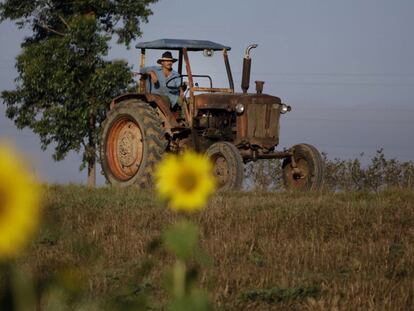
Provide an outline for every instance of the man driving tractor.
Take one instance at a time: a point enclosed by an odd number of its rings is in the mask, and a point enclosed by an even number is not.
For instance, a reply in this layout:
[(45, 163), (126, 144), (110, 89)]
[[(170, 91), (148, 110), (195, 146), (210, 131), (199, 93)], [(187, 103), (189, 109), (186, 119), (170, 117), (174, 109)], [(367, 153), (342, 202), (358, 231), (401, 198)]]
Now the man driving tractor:
[(165, 101), (170, 103), (170, 107), (174, 110), (178, 108), (176, 106), (178, 102), (180, 108), (181, 104), (180, 91), (181, 93), (179, 74), (173, 70), (172, 65), (178, 60), (174, 58), (173, 59), (171, 51), (168, 51), (163, 53), (161, 58), (156, 61), (162, 66), (155, 66), (145, 67), (140, 70), (140, 73), (148, 75), (151, 81), (149, 81), (148, 89), (151, 93), (160, 95)]
[[(282, 168), (282, 176), (286, 189), (305, 190), (319, 190), (323, 183), (324, 163), (319, 151), (313, 146), (308, 144), (297, 144), (282, 151), (275, 150), (279, 143), (280, 117), (291, 110), (290, 106), (282, 102), (279, 97), (263, 93), (263, 81), (256, 81), (256, 93), (248, 93), (250, 81), (251, 50), (258, 45), (252, 44), (245, 49), (241, 82), (241, 92), (236, 92), (228, 56), (229, 46), (205, 40), (160, 39), (152, 41), (139, 43), (135, 46), (141, 50), (140, 64), (141, 74), (138, 91), (134, 93), (127, 93), (117, 97), (111, 103), (102, 127), (100, 150), (103, 171), (110, 184), (126, 186), (136, 184), (142, 186), (150, 186), (154, 173), (154, 169), (165, 153), (179, 153), (188, 148), (204, 153), (211, 158), (214, 166), (214, 174), (222, 190), (238, 189), (242, 186), (245, 163), (262, 159), (283, 159)], [(196, 73), (191, 67), (189, 54), (202, 52), (205, 57), (212, 57), (214, 51), (222, 52), (229, 87), (213, 87), (213, 81), (210, 75)], [(161, 66), (153, 67), (145, 67), (146, 50), (161, 50), (165, 53), (156, 62)], [(205, 84), (199, 87), (198, 79), (205, 79)], [(178, 64), (176, 73), (172, 68), (176, 60)], [(178, 52), (177, 61), (170, 53)], [(180, 111), (185, 114), (185, 118), (178, 115)], [(188, 86), (188, 94), (183, 93)], [(180, 101), (184, 104), (181, 110)]]

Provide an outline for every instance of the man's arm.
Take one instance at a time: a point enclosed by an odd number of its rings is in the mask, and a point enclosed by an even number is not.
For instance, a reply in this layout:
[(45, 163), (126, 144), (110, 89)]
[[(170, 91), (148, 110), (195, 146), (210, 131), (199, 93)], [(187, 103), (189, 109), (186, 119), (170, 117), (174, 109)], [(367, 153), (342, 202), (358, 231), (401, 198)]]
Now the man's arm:
[(140, 73), (142, 74), (146, 74), (150, 76), (152, 82), (157, 88), (157, 84), (159, 87), (158, 78), (156, 72), (157, 67), (151, 66), (153, 67), (144, 67), (140, 69)]

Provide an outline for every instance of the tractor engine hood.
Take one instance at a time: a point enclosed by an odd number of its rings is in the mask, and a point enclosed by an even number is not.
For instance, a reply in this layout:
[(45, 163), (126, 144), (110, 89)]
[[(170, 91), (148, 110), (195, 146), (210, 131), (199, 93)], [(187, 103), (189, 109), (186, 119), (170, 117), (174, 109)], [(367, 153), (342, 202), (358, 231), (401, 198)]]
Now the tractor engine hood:
[(239, 146), (261, 146), (270, 150), (279, 144), (279, 119), (284, 107), (289, 107), (282, 103), (279, 97), (263, 94), (231, 94), (215, 93), (213, 94), (202, 94), (195, 96), (195, 104), (196, 110), (195, 115), (199, 111), (217, 109), (225, 110), (231, 113), (236, 113), (236, 120), (237, 136), (234, 143)]
[(211, 93), (206, 93), (195, 96), (195, 109), (223, 109), (229, 111), (236, 111), (237, 104), (249, 105), (250, 104), (277, 104), (281, 105), (281, 99), (278, 97), (265, 94), (245, 94), (239, 93), (229, 94), (217, 93), (209, 94)]

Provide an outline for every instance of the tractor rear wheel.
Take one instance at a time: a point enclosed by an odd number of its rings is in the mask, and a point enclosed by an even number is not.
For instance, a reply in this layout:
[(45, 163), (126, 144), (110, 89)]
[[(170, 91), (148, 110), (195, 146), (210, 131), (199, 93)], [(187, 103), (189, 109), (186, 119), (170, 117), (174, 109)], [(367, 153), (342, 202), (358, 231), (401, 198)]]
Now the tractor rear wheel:
[(321, 156), (317, 149), (313, 146), (308, 144), (300, 144), (293, 146), (293, 155), (296, 166), (295, 168), (291, 158), (285, 158), (282, 165), (284, 186), (288, 190), (294, 190), (305, 191), (309, 190), (314, 191), (318, 190), (322, 187), (324, 168), (324, 164)]
[(160, 160), (162, 155), (166, 148), (167, 142), (161, 121), (154, 109), (148, 103), (135, 99), (122, 101), (113, 109), (108, 112), (107, 117), (103, 123), (100, 150), (102, 169), (107, 181), (113, 185), (126, 186), (134, 184), (141, 186), (148, 186), (152, 184), (152, 177), (155, 164)]
[(213, 165), (213, 173), (217, 181), (219, 191), (234, 190), (240, 189), (243, 181), (244, 169), (244, 164), (241, 156), (237, 148), (233, 144), (226, 142), (218, 142), (213, 144), (207, 149), (206, 153), (212, 161)]

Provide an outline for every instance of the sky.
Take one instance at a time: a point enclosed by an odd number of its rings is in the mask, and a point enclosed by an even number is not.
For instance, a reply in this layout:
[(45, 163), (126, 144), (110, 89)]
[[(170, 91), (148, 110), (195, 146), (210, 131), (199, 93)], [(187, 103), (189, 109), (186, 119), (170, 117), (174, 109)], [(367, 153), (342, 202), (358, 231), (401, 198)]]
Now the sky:
[[(351, 159), (364, 153), (363, 162), (368, 160), (378, 149), (383, 148), (387, 157), (405, 161), (414, 160), (414, 47), (414, 18), (414, 0), (262, 0), (252, 1), (242, 0), (210, 1), (192, 0), (161, 0), (151, 7), (154, 13), (149, 19), (149, 23), (142, 25), (143, 36), (137, 42), (168, 38), (197, 39), (210, 40), (232, 47), (229, 55), (236, 87), (239, 92), (243, 52), (248, 44), (257, 43), (259, 47), (252, 51), (252, 71), (250, 92), (254, 91), (254, 80), (265, 80), (264, 93), (278, 96), (286, 103), (292, 106), (292, 111), (281, 117), (280, 150), (298, 143), (311, 143), (332, 158)], [(33, 169), (42, 180), (55, 183), (86, 183), (86, 171), (79, 172), (81, 155), (71, 153), (65, 161), (55, 162), (51, 158), (52, 148), (42, 152), (39, 143), (39, 138), (29, 130), (17, 130), (12, 122), (4, 116), (6, 107), (0, 101), (0, 138), (12, 141), (31, 162)], [(0, 24), (0, 90), (13, 89), (17, 74), (13, 66), (25, 33), (12, 23), (7, 21)], [(212, 62), (206, 58), (189, 56), (198, 74), (211, 74), (219, 87), (225, 76), (225, 69), (222, 62)], [(129, 50), (113, 43), (108, 59), (125, 59), (137, 71), (139, 52), (133, 43)], [(148, 62), (154, 62), (162, 51), (153, 51)], [(98, 184), (104, 184), (104, 178), (98, 173)]]

